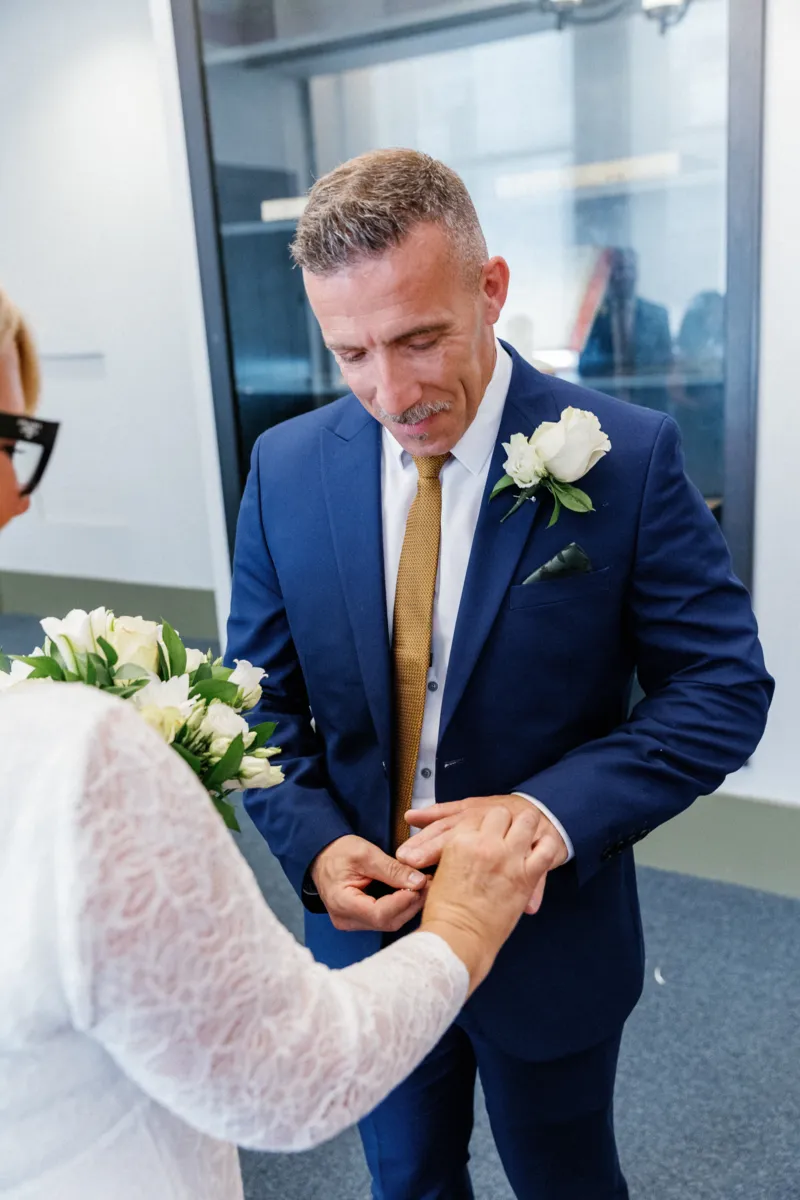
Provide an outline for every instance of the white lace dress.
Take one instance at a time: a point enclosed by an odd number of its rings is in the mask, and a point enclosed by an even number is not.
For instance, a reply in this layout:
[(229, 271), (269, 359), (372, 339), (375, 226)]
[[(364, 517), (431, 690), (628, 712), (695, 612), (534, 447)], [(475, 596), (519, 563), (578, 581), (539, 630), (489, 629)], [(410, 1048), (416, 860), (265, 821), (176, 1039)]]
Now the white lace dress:
[(299, 1150), (325, 1140), (368, 1112), (420, 1061), (453, 1020), (465, 998), (468, 972), (442, 939), (417, 932), (370, 960), (336, 973), (316, 964), (269, 911), (243, 858), (189, 768), (126, 705), (82, 686), (34, 682), (0, 695), (0, 1179), (0, 1195), (18, 1200), (226, 1200), (242, 1196), (235, 1143), (263, 1150)]

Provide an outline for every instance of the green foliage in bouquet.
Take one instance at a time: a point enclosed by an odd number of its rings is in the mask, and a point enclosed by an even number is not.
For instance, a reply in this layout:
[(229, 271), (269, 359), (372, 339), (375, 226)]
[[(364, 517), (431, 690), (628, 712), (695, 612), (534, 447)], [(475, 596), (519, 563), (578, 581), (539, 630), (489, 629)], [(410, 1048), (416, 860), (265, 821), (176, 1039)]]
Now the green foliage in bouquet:
[(8, 657), (0, 651), (0, 692), (25, 681), (41, 679), (96, 687), (133, 704), (145, 719), (196, 773), (229, 828), (240, 829), (228, 793), (245, 788), (269, 788), (283, 781), (283, 771), (268, 761), (281, 751), (267, 744), (277, 728), (273, 722), (250, 727), (241, 714), (255, 707), (261, 698), (263, 671), (242, 660), (232, 669), (209, 653), (186, 647), (176, 630), (166, 622), (159, 624), (136, 617), (117, 617), (106, 609), (97, 609), (90, 613), (75, 609), (62, 621), (47, 617), (41, 623), (47, 638), (32, 654)]

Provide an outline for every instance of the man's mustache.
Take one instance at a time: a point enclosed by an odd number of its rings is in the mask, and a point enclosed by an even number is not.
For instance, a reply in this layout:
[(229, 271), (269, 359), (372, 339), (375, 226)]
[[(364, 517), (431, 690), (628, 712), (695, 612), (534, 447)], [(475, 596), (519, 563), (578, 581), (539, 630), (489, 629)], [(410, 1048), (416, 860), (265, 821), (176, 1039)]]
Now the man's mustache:
[(382, 409), (376, 402), (375, 407), (375, 415), (382, 423), (387, 424), (404, 426), (417, 424), (440, 413), (449, 411), (451, 406), (449, 402), (443, 400), (436, 402), (422, 403), (413, 406), (398, 414), (391, 414)]

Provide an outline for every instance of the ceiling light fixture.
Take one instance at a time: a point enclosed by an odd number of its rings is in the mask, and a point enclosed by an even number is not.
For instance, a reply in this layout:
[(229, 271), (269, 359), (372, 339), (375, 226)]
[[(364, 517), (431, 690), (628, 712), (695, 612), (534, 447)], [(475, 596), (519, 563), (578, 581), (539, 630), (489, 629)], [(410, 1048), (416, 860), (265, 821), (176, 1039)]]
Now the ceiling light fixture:
[(630, 13), (640, 12), (659, 23), (662, 34), (679, 23), (688, 11), (692, 0), (539, 0), (539, 11), (555, 15), (559, 30), (569, 25), (577, 26), (597, 24)]

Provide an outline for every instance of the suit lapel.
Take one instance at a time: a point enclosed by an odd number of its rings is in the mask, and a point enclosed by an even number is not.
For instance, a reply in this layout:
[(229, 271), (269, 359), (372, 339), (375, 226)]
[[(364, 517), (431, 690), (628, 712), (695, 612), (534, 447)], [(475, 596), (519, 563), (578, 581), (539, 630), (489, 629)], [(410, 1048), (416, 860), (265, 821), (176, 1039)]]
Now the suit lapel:
[(529, 539), (545, 528), (550, 515), (549, 494), (545, 494), (534, 502), (527, 502), (505, 522), (501, 520), (513, 502), (513, 492), (503, 493), (490, 503), (489, 494), (503, 474), (503, 464), (507, 456), (503, 446), (515, 432), (524, 432), (528, 437), (542, 421), (559, 420), (560, 411), (544, 377), (535, 371), (508, 346), (514, 361), (512, 377), (475, 532), (451, 650), (444, 693), (439, 735), (440, 742), (456, 709), (510, 585), (519, 560)]
[(322, 432), (322, 477), (337, 562), (365, 690), (384, 759), (388, 767), (391, 744), (391, 676), (384, 576), (381, 493), (381, 451), (380, 426), (354, 399), (336, 429), (324, 428)]

